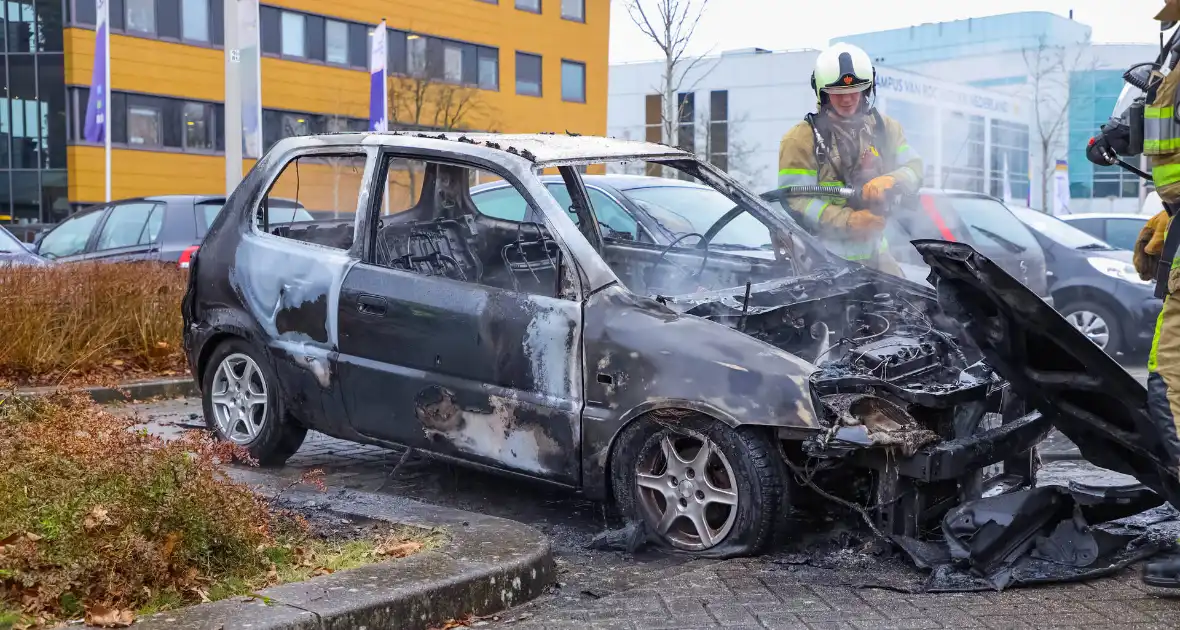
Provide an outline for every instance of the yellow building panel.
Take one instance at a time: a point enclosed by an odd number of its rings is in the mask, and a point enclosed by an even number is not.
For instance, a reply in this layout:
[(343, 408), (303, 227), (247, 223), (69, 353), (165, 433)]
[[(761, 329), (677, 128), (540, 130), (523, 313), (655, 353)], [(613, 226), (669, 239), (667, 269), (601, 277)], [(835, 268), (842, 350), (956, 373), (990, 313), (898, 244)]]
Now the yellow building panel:
[[(222, 50), (127, 36), (111, 34), (111, 82), (114, 90), (153, 94), (219, 102), (224, 100), (224, 54)], [(92, 80), (95, 34), (91, 29), (67, 28), (65, 32), (66, 84), (88, 86)]]
[[(449, 86), (431, 88), (451, 92), (450, 98), (464, 100), (470, 111), (463, 121), (462, 127), (501, 132), (573, 132), (597, 135), (606, 133), (609, 20), (610, 0), (586, 0), (586, 23), (561, 19), (559, 1), (545, 0), (543, 15), (517, 10), (513, 0), (499, 0), (498, 4), (474, 0), (264, 0), (264, 4), (370, 24), (386, 18), (391, 28), (494, 47), (499, 50), (499, 91)], [(114, 90), (217, 102), (224, 99), (224, 51), (217, 49), (115, 34), (112, 38), (112, 86)], [(264, 108), (356, 118), (368, 117), (368, 76), (365, 71), (266, 57), (262, 60), (262, 99)], [(121, 149), (113, 150), (113, 196), (117, 198), (157, 194), (224, 194), (224, 159), (219, 156)], [(69, 147), (69, 200), (77, 203), (101, 201), (104, 197), (102, 148), (88, 146)], [(93, 67), (94, 31), (68, 27), (65, 32), (66, 84), (89, 86)], [(515, 56), (518, 51), (542, 56), (542, 98), (515, 94)], [(561, 97), (561, 60), (586, 63), (586, 103), (564, 102)], [(438, 122), (428, 102), (417, 123), (429, 126)], [(405, 89), (406, 79), (391, 78), (390, 90)], [(396, 119), (409, 124), (412, 116), (401, 111)]]

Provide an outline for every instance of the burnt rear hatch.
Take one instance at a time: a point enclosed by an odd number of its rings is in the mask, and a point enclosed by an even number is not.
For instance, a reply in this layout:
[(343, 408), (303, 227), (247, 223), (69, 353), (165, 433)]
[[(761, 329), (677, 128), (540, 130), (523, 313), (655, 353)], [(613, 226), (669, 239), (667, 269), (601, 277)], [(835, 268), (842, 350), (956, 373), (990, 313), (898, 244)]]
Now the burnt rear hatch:
[(1163, 444), (1157, 438), (1147, 413), (1147, 390), (1125, 370), (1035, 294), (969, 245), (930, 240), (912, 242), (937, 278), (938, 301), (946, 314), (957, 319), (993, 368), (1004, 377), (1029, 406), (1039, 410), (1078, 447), (1084, 458), (1097, 466), (1133, 476), (1175, 505), (1180, 505), (1180, 485)]

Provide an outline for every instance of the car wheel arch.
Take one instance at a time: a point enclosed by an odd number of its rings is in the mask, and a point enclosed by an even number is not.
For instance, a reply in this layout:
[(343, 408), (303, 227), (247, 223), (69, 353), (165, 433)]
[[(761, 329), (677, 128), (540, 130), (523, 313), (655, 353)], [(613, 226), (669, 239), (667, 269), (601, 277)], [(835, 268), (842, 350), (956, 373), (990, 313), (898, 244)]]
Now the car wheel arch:
[(1083, 301), (1095, 302), (1110, 309), (1121, 317), (1129, 317), (1130, 313), (1117, 299), (1105, 291), (1097, 290), (1092, 287), (1075, 285), (1059, 288), (1051, 292), (1056, 309), (1064, 316), (1063, 308), (1071, 304)]
[[(209, 334), (198, 350), (198, 357), (196, 363), (196, 375), (198, 383), (202, 382), (209, 360), (219, 347), (233, 339), (239, 339), (251, 344), (250, 337), (244, 330), (232, 325), (225, 325), (216, 328)], [(266, 356), (269, 361), (269, 354), (262, 350)]]

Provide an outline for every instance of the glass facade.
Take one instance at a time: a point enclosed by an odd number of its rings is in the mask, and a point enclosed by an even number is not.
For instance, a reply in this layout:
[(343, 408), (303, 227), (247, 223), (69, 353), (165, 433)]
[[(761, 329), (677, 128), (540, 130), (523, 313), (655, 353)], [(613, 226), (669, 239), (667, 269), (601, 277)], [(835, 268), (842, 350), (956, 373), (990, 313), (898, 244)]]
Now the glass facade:
[(63, 20), (65, 13), (63, 0), (8, 0), (0, 3), (0, 18), (5, 26), (0, 31), (0, 77), (5, 89), (0, 105), (0, 222), (38, 223), (60, 220), (69, 212), (66, 182), (66, 98), (63, 51)]
[(1139, 178), (1118, 167), (1095, 166), (1085, 158), (1085, 151), (1089, 140), (1109, 118), (1124, 84), (1122, 77), (1124, 70), (1098, 70), (1070, 73), (1070, 85), (1068, 155), (1070, 190), (1071, 198), (1108, 198), (1112, 197), (1135, 198), (1139, 196)]

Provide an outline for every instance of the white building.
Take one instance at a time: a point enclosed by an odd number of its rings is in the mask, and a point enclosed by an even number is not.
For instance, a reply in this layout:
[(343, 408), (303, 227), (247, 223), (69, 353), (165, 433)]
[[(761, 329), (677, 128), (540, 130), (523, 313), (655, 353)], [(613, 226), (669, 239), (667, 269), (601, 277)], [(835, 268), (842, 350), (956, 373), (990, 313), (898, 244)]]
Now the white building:
[[(1032, 207), (1042, 207), (1038, 179), (1052, 180), (1057, 160), (1067, 161), (1071, 212), (1103, 211), (1134, 212), (1148, 189), (1138, 177), (1116, 167), (1096, 167), (1084, 158), (1088, 140), (1108, 118), (1123, 84), (1122, 73), (1133, 64), (1154, 61), (1159, 44), (1096, 44), (1091, 41), (1091, 27), (1068, 18), (1045, 12), (1025, 12), (915, 26), (835, 38), (864, 48), (879, 64), (1023, 97), (1040, 109), (1040, 124), (1032, 122), (1033, 153), (1047, 153), (1045, 161), (1034, 157)], [(1050, 146), (1047, 152), (1038, 149), (1043, 144)]]
[[(691, 130), (692, 143), (679, 139), (681, 146), (690, 147), (759, 192), (776, 187), (779, 143), (783, 135), (817, 105), (809, 81), (818, 50), (772, 52), (758, 48), (728, 52), (702, 61), (685, 79), (681, 97), (685, 102), (680, 135)], [(904, 125), (909, 143), (925, 159), (926, 185), (982, 191), (1004, 197), (1005, 163), (1009, 174), (1007, 190), (1021, 202), (1029, 196), (1029, 102), (992, 90), (954, 83), (879, 65), (877, 103), (882, 112), (895, 118)], [(616, 64), (609, 69), (608, 134), (614, 137), (663, 141), (659, 96), (663, 62)]]

